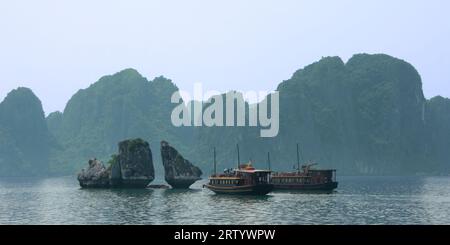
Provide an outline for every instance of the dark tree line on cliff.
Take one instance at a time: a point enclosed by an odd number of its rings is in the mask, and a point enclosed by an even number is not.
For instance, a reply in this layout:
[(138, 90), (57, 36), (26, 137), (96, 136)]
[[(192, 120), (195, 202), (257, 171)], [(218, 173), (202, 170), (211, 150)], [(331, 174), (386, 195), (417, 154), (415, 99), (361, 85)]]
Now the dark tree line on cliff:
[[(385, 55), (370, 55), (362, 54), (353, 56), (346, 64), (339, 57), (328, 57), (297, 71), (290, 79), (282, 82), (277, 89), (280, 93), (280, 132), (276, 138), (259, 138), (259, 129), (250, 127), (228, 128), (185, 127), (177, 128), (172, 126), (170, 116), (175, 104), (170, 103), (171, 94), (179, 89), (168, 79), (160, 77), (150, 81), (131, 68), (113, 75), (104, 77), (86, 89), (80, 90), (71, 98), (63, 112), (54, 112), (45, 119), (40, 100), (28, 89), (20, 88), (11, 92), (0, 105), (0, 176), (16, 176), (73, 174), (82, 167), (86, 160), (94, 157), (106, 161), (115, 151), (118, 142), (130, 138), (142, 138), (150, 143), (151, 149), (158, 149), (161, 140), (167, 140), (208, 175), (212, 168), (212, 147), (217, 146), (218, 169), (233, 167), (236, 162), (236, 143), (240, 144), (242, 161), (252, 160), (257, 167), (265, 168), (267, 152), (271, 151), (272, 169), (290, 170), (296, 161), (296, 143), (300, 143), (302, 160), (318, 161), (322, 166), (337, 168), (341, 174), (433, 174), (450, 172), (450, 99), (436, 97), (428, 100), (423, 97), (421, 77), (413, 66), (404, 61)], [(156, 172), (162, 173), (161, 158), (154, 157)]]

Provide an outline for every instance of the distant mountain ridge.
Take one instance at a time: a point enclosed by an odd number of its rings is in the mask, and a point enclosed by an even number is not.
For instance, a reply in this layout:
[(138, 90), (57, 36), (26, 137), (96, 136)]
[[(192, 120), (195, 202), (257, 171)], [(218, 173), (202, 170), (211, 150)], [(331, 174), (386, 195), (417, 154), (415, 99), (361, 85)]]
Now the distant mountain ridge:
[[(0, 105), (0, 176), (17, 175), (50, 175), (73, 174), (91, 157), (107, 160), (116, 150), (117, 142), (129, 138), (142, 138), (150, 143), (158, 176), (163, 174), (161, 160), (158, 153), (160, 140), (167, 140), (192, 162), (201, 167), (204, 173), (208, 174), (212, 168), (212, 147), (216, 145), (219, 169), (236, 166), (236, 144), (240, 145), (242, 162), (252, 160), (257, 167), (267, 168), (267, 152), (271, 153), (272, 167), (276, 170), (291, 170), (296, 161), (295, 145), (300, 142), (302, 161), (318, 161), (322, 167), (337, 168), (340, 174), (394, 175), (403, 174), (450, 174), (450, 100), (439, 96), (428, 100), (423, 96), (421, 76), (412, 65), (402, 60), (381, 54), (374, 55), (358, 54), (345, 63), (338, 57), (326, 57), (295, 72), (291, 78), (279, 84), (277, 90), (280, 95), (280, 132), (276, 138), (259, 138), (259, 128), (249, 127), (219, 127), (215, 128), (199, 127), (174, 127), (171, 123), (171, 112), (176, 105), (170, 102), (171, 95), (179, 89), (170, 80), (163, 77), (148, 80), (133, 69), (127, 69), (110, 76), (105, 76), (89, 87), (78, 91), (68, 102), (64, 112), (55, 112), (44, 118), (40, 102), (29, 89), (20, 88), (21, 93), (11, 92)], [(22, 143), (21, 133), (29, 136)], [(20, 104), (27, 105), (27, 110), (22, 111)], [(22, 120), (12, 120), (22, 114)], [(192, 107), (194, 103), (190, 102), (187, 106)], [(17, 174), (9, 174), (14, 170)], [(203, 103), (204, 108), (209, 104)]]
[[(424, 165), (428, 161), (425, 137), (428, 133), (423, 116), (427, 101), (423, 97), (421, 78), (413, 66), (401, 60), (385, 55), (373, 55), (361, 54), (353, 56), (346, 64), (338, 57), (328, 57), (295, 72), (292, 78), (281, 83), (277, 89), (280, 95), (280, 131), (277, 137), (269, 139), (259, 138), (256, 131), (249, 129), (214, 129), (200, 128), (198, 134), (199, 142), (211, 142), (215, 145), (221, 145), (218, 155), (219, 162), (231, 166), (236, 159), (228, 159), (236, 154), (234, 148), (221, 146), (241, 144), (242, 159), (255, 161), (261, 167), (267, 167), (266, 153), (271, 152), (272, 166), (276, 169), (291, 170), (296, 161), (296, 144), (301, 143), (303, 161), (317, 161), (324, 167), (336, 168), (343, 174), (368, 174), (373, 175), (431, 173)], [(199, 145), (201, 155), (207, 154), (206, 146)], [(448, 154), (440, 160), (446, 159), (448, 167), (450, 158)], [(441, 120), (437, 114), (437, 120)]]
[[(171, 112), (173, 104), (169, 101), (171, 96), (178, 88), (169, 80), (163, 77), (159, 77), (149, 81), (133, 69), (127, 69), (110, 76), (105, 76), (88, 88), (78, 91), (69, 101), (63, 113), (49, 115), (48, 124), (53, 134), (62, 145), (61, 149), (54, 154), (54, 162), (59, 162), (63, 169), (70, 169), (76, 171), (86, 159), (94, 157), (105, 160), (109, 159), (110, 155), (117, 151), (117, 142), (130, 138), (142, 138), (149, 142), (152, 150), (158, 151), (161, 139), (169, 140), (178, 143), (185, 133), (185, 128), (176, 128), (171, 126)], [(179, 144), (185, 145), (183, 141)]]
[(44, 112), (40, 101), (33, 93), (30, 89), (21, 87), (10, 92), (0, 104), (0, 176), (4, 177), (15, 176), (24, 176), (43, 175), (48, 174), (50, 149), (52, 145), (52, 140), (46, 124)]

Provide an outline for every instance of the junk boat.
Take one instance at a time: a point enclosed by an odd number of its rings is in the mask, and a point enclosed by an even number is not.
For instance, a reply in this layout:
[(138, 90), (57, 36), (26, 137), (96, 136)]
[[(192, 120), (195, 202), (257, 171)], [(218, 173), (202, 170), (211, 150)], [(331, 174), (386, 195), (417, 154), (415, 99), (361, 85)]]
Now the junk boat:
[(336, 180), (336, 169), (327, 169), (321, 170), (311, 168), (318, 163), (313, 163), (300, 166), (299, 151), (299, 147), (297, 143), (297, 171), (291, 172), (284, 172), (276, 173), (272, 174), (271, 178), (271, 182), (274, 186), (274, 190), (290, 190), (310, 192), (331, 192), (338, 187), (338, 183)]
[(214, 174), (209, 178), (209, 182), (203, 186), (218, 194), (250, 195), (265, 195), (273, 190), (273, 186), (270, 182), (271, 172), (270, 170), (258, 170), (253, 167), (251, 161), (247, 164), (240, 164), (239, 153), (239, 147), (237, 147), (238, 157), (238, 165), (236, 169), (227, 169), (221, 174), (217, 174), (216, 169), (216, 152), (214, 147)]

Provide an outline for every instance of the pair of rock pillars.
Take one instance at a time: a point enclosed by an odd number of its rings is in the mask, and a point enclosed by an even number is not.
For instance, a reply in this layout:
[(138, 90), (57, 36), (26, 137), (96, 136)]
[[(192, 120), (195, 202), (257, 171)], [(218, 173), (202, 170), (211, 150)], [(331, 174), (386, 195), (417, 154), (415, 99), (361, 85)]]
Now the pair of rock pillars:
[[(119, 154), (113, 156), (109, 162), (109, 166), (105, 167), (104, 164), (96, 159), (89, 160), (89, 165), (87, 169), (83, 169), (78, 175), (78, 180), (81, 187), (86, 188), (145, 188), (154, 180), (155, 174), (153, 163), (152, 152), (150, 148), (149, 143), (141, 139), (125, 140), (119, 143)], [(187, 160), (174, 148), (165, 141), (161, 141), (161, 155), (165, 173), (165, 181), (174, 188), (188, 188), (195, 182), (201, 179), (202, 171)]]

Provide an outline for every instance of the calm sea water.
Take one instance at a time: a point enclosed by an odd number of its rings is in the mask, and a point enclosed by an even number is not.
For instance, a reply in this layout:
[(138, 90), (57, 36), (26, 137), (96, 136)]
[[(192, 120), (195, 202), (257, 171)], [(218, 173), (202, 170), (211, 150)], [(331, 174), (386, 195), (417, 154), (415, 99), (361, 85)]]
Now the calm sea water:
[(220, 196), (201, 188), (203, 181), (193, 185), (191, 190), (186, 191), (157, 189), (139, 190), (90, 190), (80, 189), (74, 176), (43, 179), (0, 179), (0, 224), (450, 224), (450, 177), (339, 177), (340, 186), (335, 194), (304, 194), (280, 192), (263, 197), (229, 196)]

